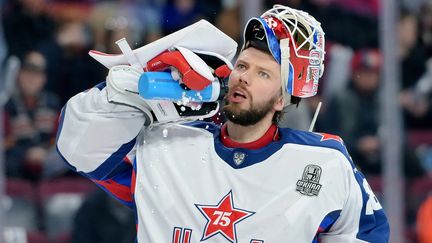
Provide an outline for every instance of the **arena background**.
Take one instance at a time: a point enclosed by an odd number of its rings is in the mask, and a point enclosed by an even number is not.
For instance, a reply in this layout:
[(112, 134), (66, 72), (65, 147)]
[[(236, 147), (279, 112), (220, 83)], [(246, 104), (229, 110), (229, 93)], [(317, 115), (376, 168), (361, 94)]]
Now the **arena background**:
[[(314, 130), (341, 135), (359, 169), (364, 173), (387, 213), (391, 226), (391, 243), (432, 242), (432, 125), (431, 91), (432, 87), (432, 64), (429, 60), (432, 54), (432, 0), (291, 0), (287, 1), (267, 0), (134, 0), (113, 1), (91, 0), (1, 0), (0, 65), (0, 243), (43, 242), (135, 242), (135, 225), (132, 212), (110, 199), (90, 182), (70, 172), (55, 152), (54, 144), (57, 120), (61, 108), (71, 96), (104, 80), (107, 70), (88, 56), (87, 52), (91, 49), (113, 54), (119, 53), (115, 41), (125, 36), (133, 49), (139, 47), (201, 19), (208, 20), (241, 44), (241, 31), (247, 19), (278, 3), (305, 10), (321, 22), (326, 35), (326, 71), (320, 82), (319, 96), (301, 102), (299, 109), (286, 111), (281, 125), (306, 130), (319, 101), (324, 102)], [(28, 96), (20, 95), (27, 89)]]

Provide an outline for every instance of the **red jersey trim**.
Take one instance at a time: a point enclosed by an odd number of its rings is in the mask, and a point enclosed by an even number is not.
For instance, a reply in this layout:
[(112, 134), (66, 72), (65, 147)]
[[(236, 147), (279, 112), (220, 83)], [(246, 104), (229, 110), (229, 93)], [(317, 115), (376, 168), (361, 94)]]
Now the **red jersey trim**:
[(223, 145), (227, 147), (234, 148), (255, 149), (259, 149), (264, 147), (274, 141), (280, 140), (279, 139), (279, 134), (278, 127), (274, 124), (272, 124), (265, 134), (262, 137), (255, 141), (247, 143), (240, 143), (232, 140), (229, 136), (227, 131), (227, 127), (226, 123), (222, 126), (221, 131), (221, 138), (220, 138)]
[(132, 202), (131, 188), (127, 186), (118, 183), (111, 179), (103, 181), (104, 180), (92, 180), (96, 183), (102, 186), (110, 192), (116, 197), (126, 202)]

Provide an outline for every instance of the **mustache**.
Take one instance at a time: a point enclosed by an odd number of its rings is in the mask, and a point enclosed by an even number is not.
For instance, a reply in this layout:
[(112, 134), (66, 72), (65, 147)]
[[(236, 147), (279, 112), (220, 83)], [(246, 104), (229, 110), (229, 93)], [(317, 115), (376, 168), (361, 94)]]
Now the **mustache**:
[(227, 87), (226, 94), (225, 92), (224, 100), (228, 99), (229, 96), (233, 95), (234, 91), (234, 90), (239, 89), (243, 90), (241, 91), (247, 94), (247, 96), (251, 98), (252, 96), (250, 92), (247, 88), (247, 87), (241, 84), (237, 84), (237, 85), (231, 87)]

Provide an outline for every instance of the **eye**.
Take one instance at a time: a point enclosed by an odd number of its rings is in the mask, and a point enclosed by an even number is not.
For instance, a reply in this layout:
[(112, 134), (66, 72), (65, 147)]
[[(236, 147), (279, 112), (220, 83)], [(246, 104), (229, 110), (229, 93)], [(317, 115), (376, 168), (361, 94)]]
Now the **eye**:
[(241, 63), (237, 63), (236, 68), (236, 69), (241, 70), (245, 70), (246, 69), (246, 65), (245, 65)]
[(268, 73), (263, 71), (259, 71), (259, 75), (261, 78), (268, 79), (270, 78), (270, 74), (268, 74)]

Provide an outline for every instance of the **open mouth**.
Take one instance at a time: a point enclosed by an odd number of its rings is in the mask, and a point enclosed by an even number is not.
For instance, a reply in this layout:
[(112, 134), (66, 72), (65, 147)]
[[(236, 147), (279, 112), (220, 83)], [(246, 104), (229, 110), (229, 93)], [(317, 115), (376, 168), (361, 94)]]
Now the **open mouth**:
[(247, 98), (248, 97), (247, 92), (241, 89), (235, 89), (229, 96), (229, 100), (230, 102), (239, 103), (245, 101)]
[(246, 99), (246, 95), (242, 92), (240, 91), (235, 91), (233, 95), (234, 98), (238, 98), (238, 97)]

